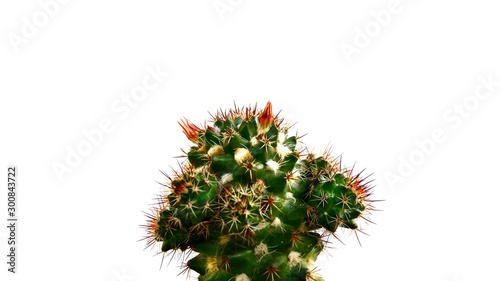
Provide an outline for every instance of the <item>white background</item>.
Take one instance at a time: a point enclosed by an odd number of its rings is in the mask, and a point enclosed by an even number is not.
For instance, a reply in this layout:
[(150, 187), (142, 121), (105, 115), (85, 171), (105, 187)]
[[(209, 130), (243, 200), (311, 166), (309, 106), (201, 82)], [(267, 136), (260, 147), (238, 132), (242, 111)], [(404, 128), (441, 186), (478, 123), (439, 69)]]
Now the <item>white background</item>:
[[(362, 248), (353, 235), (339, 233), (345, 245), (332, 240), (330, 256), (321, 256), (318, 265), (325, 280), (405, 280), (434, 281), (499, 280), (498, 265), (499, 239), (498, 214), (500, 141), (499, 126), (500, 86), (480, 101), (473, 94), (481, 84), (479, 76), (500, 82), (500, 5), (495, 1), (400, 1), (396, 12), (380, 26), (372, 15), (388, 9), (389, 1), (231, 1), (233, 8), (220, 15), (214, 7), (214, 1), (73, 1), (58, 6), (44, 24), (42, 6), (36, 1), (1, 1), (0, 6), (0, 164), (5, 182), (8, 164), (18, 165), (18, 275), (7, 273), (7, 228), (0, 228), (1, 280), (98, 280), (102, 281), (185, 280), (175, 259), (159, 271), (161, 257), (138, 241), (143, 235), (144, 211), (148, 210), (164, 179), (159, 170), (171, 171), (183, 149), (189, 146), (176, 121), (185, 116), (199, 124), (219, 108), (258, 103), (262, 108), (269, 99), (296, 128), (310, 148), (320, 151), (330, 145), (334, 154), (343, 156), (344, 162), (371, 173), (376, 185), (374, 198), (386, 200), (375, 205), (382, 212), (374, 212), (370, 218), (378, 224), (363, 226), (369, 236), (361, 235)], [(54, 163), (66, 164), (67, 152), (86, 140), (83, 131), (95, 130), (104, 119), (112, 120), (113, 130), (59, 180), (53, 168)], [(111, 107), (132, 91), (148, 75), (147, 66), (171, 73), (125, 116)], [(365, 27), (372, 28), (368, 43), (358, 45), (357, 53), (345, 56), (340, 46), (355, 45)], [(427, 155), (415, 143), (432, 137), (434, 130), (442, 130), (441, 143), (427, 144)], [(1, 213), (6, 217), (6, 183), (0, 195)], [(27, 22), (41, 25), (27, 37), (22, 34)], [(397, 169), (413, 156), (414, 165), (401, 174)], [(468, 104), (462, 118), (456, 111), (464, 101)], [(387, 175), (400, 176), (397, 184), (386, 179)]]

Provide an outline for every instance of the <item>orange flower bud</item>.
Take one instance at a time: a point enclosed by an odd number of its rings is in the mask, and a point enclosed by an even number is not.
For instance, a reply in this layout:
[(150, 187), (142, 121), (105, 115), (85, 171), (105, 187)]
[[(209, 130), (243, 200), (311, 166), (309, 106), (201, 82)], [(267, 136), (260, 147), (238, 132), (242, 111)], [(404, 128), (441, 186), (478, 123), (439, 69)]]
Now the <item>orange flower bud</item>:
[(271, 125), (274, 118), (272, 111), (272, 106), (271, 102), (268, 101), (265, 108), (263, 109), (258, 118), (258, 127), (259, 133), (266, 133), (269, 129), (270, 125)]
[(203, 129), (201, 129), (192, 123), (187, 119), (185, 117), (185, 119), (178, 122), (179, 125), (181, 126), (184, 133), (189, 140), (195, 143), (198, 143), (198, 133)]

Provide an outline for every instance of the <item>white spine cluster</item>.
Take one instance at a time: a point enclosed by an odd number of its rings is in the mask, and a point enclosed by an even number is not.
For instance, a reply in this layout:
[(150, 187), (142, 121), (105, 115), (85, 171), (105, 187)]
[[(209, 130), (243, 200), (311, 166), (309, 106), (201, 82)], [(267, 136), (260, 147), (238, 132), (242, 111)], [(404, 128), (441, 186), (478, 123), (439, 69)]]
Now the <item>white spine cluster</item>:
[(256, 137), (252, 137), (250, 141), (251, 145), (253, 146), (257, 145), (258, 141)]
[(218, 269), (217, 259), (215, 257), (211, 257), (207, 259), (206, 268), (207, 272), (217, 272), (219, 268)]
[(237, 275), (235, 279), (235, 281), (251, 281), (251, 279), (244, 273)]
[(219, 145), (214, 145), (208, 150), (207, 154), (211, 157), (224, 154), (225, 153), (223, 147)]
[(294, 201), (292, 202), (295, 203), (296, 203), (296, 199), (293, 194), (294, 193), (288, 192), (286, 192), (286, 196), (285, 194), (286, 199)]
[(278, 143), (282, 143), (280, 144), (284, 143), (284, 142), (286, 139), (286, 134), (282, 132), (279, 132), (278, 135)]
[(315, 261), (311, 258), (307, 260), (307, 268), (312, 271), (313, 270), (315, 269)]
[(273, 160), (268, 160), (266, 163), (266, 168), (269, 170), (273, 171), (275, 173), (277, 172), (279, 168), (279, 164)]
[(261, 243), (256, 246), (254, 250), (255, 254), (256, 255), (260, 256), (264, 256), (264, 255), (268, 254), (268, 249), (267, 245), (261, 242)]
[(232, 181), (233, 179), (233, 175), (230, 173), (226, 173), (221, 176), (221, 183), (224, 184), (225, 184)]
[(276, 147), (276, 152), (281, 159), (283, 159), (290, 154), (291, 154), (291, 150), (286, 146), (280, 143), (278, 143)]
[(280, 219), (279, 219), (277, 216), (271, 224), (271, 226), (276, 227), (280, 227), (282, 223)]
[(252, 160), (252, 156), (249, 150), (245, 148), (237, 148), (234, 153), (234, 158), (238, 165), (242, 166), (243, 164), (248, 162)]
[(300, 258), (300, 253), (293, 251), (292, 250), (288, 256), (288, 265), (289, 267), (293, 267), (300, 264), (302, 261), (301, 256)]
[(217, 135), (220, 136), (220, 132), (221, 130), (218, 126), (214, 126), (213, 128), (213, 132)]

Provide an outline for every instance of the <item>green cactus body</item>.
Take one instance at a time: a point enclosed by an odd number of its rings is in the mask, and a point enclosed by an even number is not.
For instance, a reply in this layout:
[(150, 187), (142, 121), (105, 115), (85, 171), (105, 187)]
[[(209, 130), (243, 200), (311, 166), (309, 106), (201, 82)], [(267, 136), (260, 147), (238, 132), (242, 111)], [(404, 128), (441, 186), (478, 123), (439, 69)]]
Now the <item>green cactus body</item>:
[(289, 127), (272, 114), (271, 103), (261, 111), (251, 108), (241, 108), (219, 113), (213, 117), (212, 124), (202, 129), (185, 120), (180, 123), (186, 135), (194, 144), (186, 154), (187, 160), (180, 171), (169, 178), (167, 194), (162, 195), (162, 202), (150, 217), (147, 225), (149, 244), (161, 243), (161, 252), (190, 250), (200, 253), (186, 262), (186, 270), (193, 270), (199, 273), (199, 280), (241, 281), (258, 280), (324, 280), (315, 272), (314, 262), (324, 247), (326, 236), (334, 233), (340, 227), (357, 230), (356, 220), (371, 209), (369, 197), (370, 188), (359, 175), (353, 176), (350, 170), (343, 169), (338, 161), (327, 155), (315, 155), (298, 150), (297, 137), (288, 133)]

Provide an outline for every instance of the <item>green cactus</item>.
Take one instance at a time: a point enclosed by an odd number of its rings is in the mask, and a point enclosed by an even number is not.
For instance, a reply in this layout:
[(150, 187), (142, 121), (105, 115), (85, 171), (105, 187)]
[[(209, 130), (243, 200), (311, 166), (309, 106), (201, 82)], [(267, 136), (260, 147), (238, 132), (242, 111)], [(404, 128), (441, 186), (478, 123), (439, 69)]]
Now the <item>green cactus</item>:
[(370, 189), (365, 179), (342, 167), (339, 160), (325, 153), (321, 155), (315, 155), (299, 147), (297, 135), (289, 135), (289, 128), (278, 115), (273, 115), (270, 102), (260, 111), (255, 107), (236, 108), (228, 111), (219, 111), (203, 129), (185, 119), (179, 123), (188, 139), (195, 144), (186, 154), (187, 160), (172, 177), (168, 176), (167, 192), (160, 196), (160, 204), (148, 215), (147, 236), (148, 245), (161, 244), (161, 252), (192, 251), (200, 253), (186, 262), (184, 271), (195, 270), (199, 275), (199, 280), (207, 281), (292, 280), (322, 280), (313, 265), (317, 257), (325, 247), (326, 239), (340, 227), (357, 230), (356, 220), (371, 210)]

